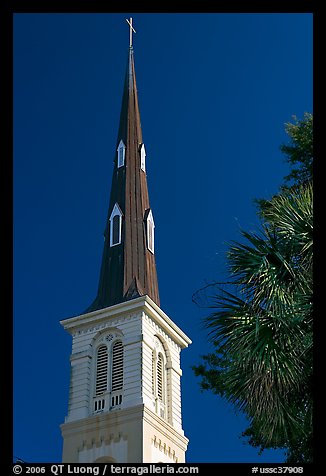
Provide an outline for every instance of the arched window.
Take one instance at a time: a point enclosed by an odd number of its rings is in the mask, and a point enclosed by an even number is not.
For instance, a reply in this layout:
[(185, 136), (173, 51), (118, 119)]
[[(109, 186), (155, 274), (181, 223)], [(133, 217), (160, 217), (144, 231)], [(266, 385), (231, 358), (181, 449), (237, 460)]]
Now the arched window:
[(96, 459), (93, 463), (116, 463), (116, 460), (114, 458), (106, 456), (102, 456), (104, 457), (100, 457)]
[(121, 139), (117, 149), (118, 154), (118, 158), (117, 162), (118, 168), (124, 166), (125, 160), (125, 153), (126, 147), (123, 141)]
[(110, 247), (115, 246), (120, 244), (122, 240), (122, 217), (123, 215), (121, 210), (118, 204), (116, 203), (113, 208), (110, 218)]
[(96, 413), (115, 408), (121, 405), (123, 398), (124, 370), (124, 349), (120, 332), (109, 332), (101, 335), (97, 340), (94, 347), (95, 347), (94, 387), (93, 402), (91, 411)]
[(164, 348), (162, 343), (156, 336), (154, 339), (154, 348), (152, 352), (152, 391), (153, 397), (155, 401), (155, 410), (158, 415), (163, 418), (167, 418), (167, 398), (166, 394), (167, 390), (166, 385), (166, 358)]

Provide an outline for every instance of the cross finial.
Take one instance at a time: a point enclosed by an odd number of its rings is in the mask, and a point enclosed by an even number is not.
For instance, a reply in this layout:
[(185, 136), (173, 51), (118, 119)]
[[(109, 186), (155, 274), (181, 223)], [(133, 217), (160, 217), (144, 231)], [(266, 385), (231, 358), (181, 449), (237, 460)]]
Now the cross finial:
[(136, 33), (136, 32), (132, 25), (132, 18), (130, 17), (129, 21), (127, 18), (126, 20), (130, 28), (130, 49), (132, 46), (132, 32)]

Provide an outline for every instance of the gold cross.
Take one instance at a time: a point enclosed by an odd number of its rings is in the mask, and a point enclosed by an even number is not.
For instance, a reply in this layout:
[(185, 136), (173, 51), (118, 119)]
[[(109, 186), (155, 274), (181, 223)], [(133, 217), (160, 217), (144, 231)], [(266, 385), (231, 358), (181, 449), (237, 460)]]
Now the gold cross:
[(132, 47), (132, 32), (136, 33), (136, 32), (132, 25), (132, 18), (128, 19), (130, 20), (126, 19), (126, 20), (130, 28), (130, 47)]

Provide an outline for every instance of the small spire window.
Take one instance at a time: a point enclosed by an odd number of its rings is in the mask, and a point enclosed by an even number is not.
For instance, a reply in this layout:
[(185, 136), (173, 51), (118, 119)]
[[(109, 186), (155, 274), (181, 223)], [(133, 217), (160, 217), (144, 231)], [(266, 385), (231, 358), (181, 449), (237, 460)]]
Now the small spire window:
[(118, 158), (117, 162), (118, 164), (118, 168), (123, 167), (125, 163), (125, 153), (126, 147), (123, 141), (121, 139), (117, 149), (118, 154)]
[(116, 203), (113, 208), (110, 218), (110, 247), (115, 246), (120, 244), (122, 240), (122, 212), (118, 204)]
[(147, 246), (148, 250), (152, 252), (154, 255), (154, 230), (155, 226), (152, 211), (149, 209), (146, 214), (146, 226), (147, 242)]
[(146, 169), (145, 166), (146, 152), (144, 143), (143, 142), (140, 146), (140, 156), (141, 164), (141, 168), (145, 173)]

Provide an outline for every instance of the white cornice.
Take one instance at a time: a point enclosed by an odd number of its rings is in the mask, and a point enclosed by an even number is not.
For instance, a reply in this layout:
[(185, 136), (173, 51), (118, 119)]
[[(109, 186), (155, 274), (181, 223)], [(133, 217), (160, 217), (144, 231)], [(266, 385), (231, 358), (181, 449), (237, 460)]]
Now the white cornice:
[[(168, 332), (171, 336), (174, 335), (177, 342), (182, 348), (188, 347), (188, 345), (192, 343), (191, 339), (170, 319), (155, 302), (146, 295), (144, 300), (144, 304), (145, 312), (153, 318), (162, 328)], [(171, 330), (173, 331), (171, 334)]]
[(187, 347), (192, 342), (188, 336), (175, 324), (149, 296), (145, 295), (119, 304), (66, 319), (59, 322), (69, 333), (73, 333), (77, 327), (83, 327), (92, 324), (115, 318), (126, 313), (138, 311), (143, 311), (148, 315), (159, 325), (183, 348)]

